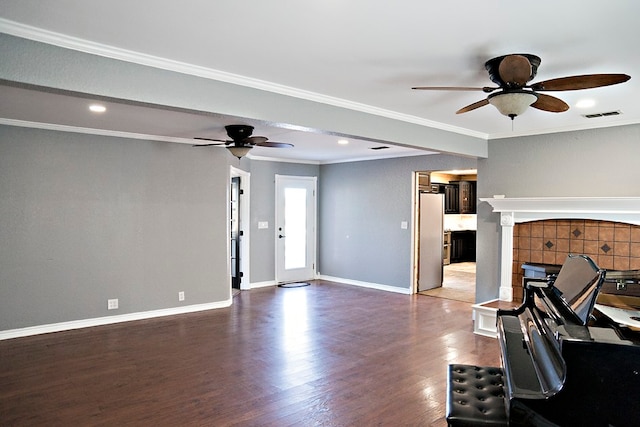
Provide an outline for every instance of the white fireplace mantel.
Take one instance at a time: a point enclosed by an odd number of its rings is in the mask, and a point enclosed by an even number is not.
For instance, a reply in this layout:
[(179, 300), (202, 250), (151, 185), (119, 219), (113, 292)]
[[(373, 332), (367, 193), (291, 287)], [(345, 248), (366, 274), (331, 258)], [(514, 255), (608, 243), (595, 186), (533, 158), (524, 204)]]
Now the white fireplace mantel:
[[(492, 198), (480, 198), (480, 202), (486, 202), (493, 208), (493, 212), (500, 213), (501, 237), (500, 245), (499, 296), (500, 301), (513, 301), (512, 277), (513, 253), (513, 228), (516, 223), (550, 219), (583, 219), (619, 222), (640, 225), (640, 197), (549, 197), (509, 198), (497, 195)], [(476, 334), (495, 337), (496, 333), (495, 325), (497, 308), (490, 308), (484, 303), (480, 303), (473, 306), (474, 314), (474, 330)]]
[(491, 198), (480, 198), (480, 201), (489, 203), (492, 207), (494, 212), (510, 213), (516, 223), (546, 219), (587, 219), (617, 221), (640, 225), (640, 197), (546, 197), (524, 198), (507, 198), (503, 196), (495, 196)]
[(505, 301), (512, 301), (513, 297), (512, 280), (513, 241), (513, 224), (531, 221), (550, 219), (584, 219), (612, 221), (640, 225), (640, 197), (544, 197), (522, 198), (509, 198), (502, 196), (495, 196), (491, 198), (480, 198), (480, 202), (488, 202), (492, 207), (494, 212), (500, 213), (501, 235), (500, 252), (501, 256), (500, 269), (500, 284), (499, 299)]

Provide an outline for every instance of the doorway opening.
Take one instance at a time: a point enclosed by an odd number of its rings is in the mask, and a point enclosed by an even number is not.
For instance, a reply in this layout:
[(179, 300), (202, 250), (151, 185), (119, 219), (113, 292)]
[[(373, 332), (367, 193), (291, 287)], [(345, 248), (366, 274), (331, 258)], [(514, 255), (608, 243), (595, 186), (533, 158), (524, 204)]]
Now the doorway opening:
[(231, 166), (230, 171), (229, 204), (229, 234), (230, 285), (232, 296), (237, 294), (241, 290), (246, 290), (250, 289), (250, 240), (249, 227), (250, 173)]
[(433, 292), (431, 296), (436, 296), (444, 298), (463, 300), (469, 302), (475, 302), (476, 272), (476, 265), (475, 261), (464, 261), (466, 262), (455, 263), (444, 266), (444, 275), (442, 288), (437, 292)]
[(240, 198), (241, 192), (240, 188), (241, 180), (239, 176), (231, 177), (230, 200), (230, 227), (231, 231), (230, 235), (231, 239), (230, 243), (231, 251), (230, 261), (231, 279), (231, 284), (232, 290), (237, 289), (239, 292), (243, 274), (240, 264), (241, 260), (241, 243), (240, 239), (242, 232), (239, 225), (240, 213)]
[(472, 169), (466, 170), (428, 171), (416, 172), (414, 181), (415, 191), (415, 205), (413, 242), (414, 246), (414, 289), (418, 294), (475, 303), (476, 269), (475, 261), (477, 220), (476, 211), (477, 198), (476, 193), (477, 171)]

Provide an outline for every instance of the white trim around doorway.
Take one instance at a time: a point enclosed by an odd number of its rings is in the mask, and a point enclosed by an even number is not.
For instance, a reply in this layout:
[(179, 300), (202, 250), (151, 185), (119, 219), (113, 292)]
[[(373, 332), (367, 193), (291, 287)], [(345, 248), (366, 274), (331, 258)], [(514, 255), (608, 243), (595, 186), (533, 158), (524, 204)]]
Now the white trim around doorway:
[[(251, 289), (250, 280), (250, 173), (230, 165), (230, 174), (229, 183), (233, 177), (240, 177), (240, 189), (242, 192), (242, 200), (240, 204), (240, 222), (239, 226), (243, 233), (241, 238), (240, 255), (240, 269), (243, 274), (240, 287), (242, 291)], [(229, 285), (231, 291), (231, 274), (229, 274)], [(228, 247), (228, 259), (230, 259), (230, 247)], [(230, 235), (230, 230), (228, 230), (227, 235)]]

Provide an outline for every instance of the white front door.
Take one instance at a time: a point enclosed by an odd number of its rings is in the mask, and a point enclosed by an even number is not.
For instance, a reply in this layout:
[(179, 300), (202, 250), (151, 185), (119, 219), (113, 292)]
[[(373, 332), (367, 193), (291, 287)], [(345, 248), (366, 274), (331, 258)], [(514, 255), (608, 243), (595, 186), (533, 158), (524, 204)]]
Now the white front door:
[(276, 283), (286, 283), (315, 279), (316, 233), (316, 197), (317, 177), (304, 177), (276, 175), (276, 225), (275, 229), (276, 251)]

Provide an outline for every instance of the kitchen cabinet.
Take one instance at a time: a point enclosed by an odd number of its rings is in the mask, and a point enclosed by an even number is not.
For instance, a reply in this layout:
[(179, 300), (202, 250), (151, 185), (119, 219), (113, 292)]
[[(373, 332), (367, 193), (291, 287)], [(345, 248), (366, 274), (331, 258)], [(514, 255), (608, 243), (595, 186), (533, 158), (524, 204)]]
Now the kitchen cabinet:
[(445, 184), (444, 187), (445, 201), (444, 214), (455, 214), (459, 213), (459, 188), (457, 184)]
[(444, 186), (445, 200), (445, 214), (474, 214), (477, 212), (476, 189), (476, 181), (459, 181), (457, 182), (451, 182)]
[(465, 230), (461, 231), (451, 231), (451, 250), (450, 259), (451, 263), (475, 261), (476, 257), (476, 232), (472, 230)]
[(459, 181), (459, 213), (464, 214), (475, 214), (477, 210), (476, 191), (476, 182), (472, 181)]
[(426, 192), (431, 191), (431, 187), (430, 178), (429, 174), (422, 173), (418, 173), (418, 185), (419, 191), (424, 191)]

